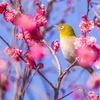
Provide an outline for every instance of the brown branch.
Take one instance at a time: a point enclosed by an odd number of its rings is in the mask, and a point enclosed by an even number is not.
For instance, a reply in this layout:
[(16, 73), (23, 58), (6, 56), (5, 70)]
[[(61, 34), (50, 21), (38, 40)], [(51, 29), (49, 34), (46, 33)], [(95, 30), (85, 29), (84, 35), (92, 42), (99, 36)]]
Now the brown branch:
[(58, 75), (60, 76), (62, 73), (62, 69), (59, 61), (57, 56), (53, 50), (46, 41), (44, 38), (43, 40), (41, 40), (48, 48), (50, 50), (54, 57), (56, 61), (58, 68)]
[(0, 36), (0, 37), (11, 49), (11, 46)]
[(95, 14), (95, 15), (99, 20), (100, 18), (100, 17), (90, 2), (90, 5), (92, 9)]
[(79, 87), (77, 87), (77, 88), (71, 91), (71, 92), (57, 100), (60, 100), (66, 97), (67, 96), (68, 96), (77, 90), (81, 88)]
[(87, 1), (87, 8), (86, 19), (87, 19), (89, 11), (89, 2), (91, 1)]
[(72, 68), (75, 64), (77, 60), (75, 60), (70, 66), (66, 68), (64, 72), (61, 76), (62, 79), (66, 73), (68, 73), (70, 68)]
[[(54, 85), (42, 74), (39, 70), (36, 71), (48, 82), (53, 89), (55, 89)], [(35, 70), (36, 70), (36, 69), (35, 68)]]
[(37, 66), (35, 71), (36, 72), (32, 73), (32, 76), (26, 87), (23, 91), (22, 95), (23, 95), (29, 86), (34, 76), (38, 70), (40, 66)]

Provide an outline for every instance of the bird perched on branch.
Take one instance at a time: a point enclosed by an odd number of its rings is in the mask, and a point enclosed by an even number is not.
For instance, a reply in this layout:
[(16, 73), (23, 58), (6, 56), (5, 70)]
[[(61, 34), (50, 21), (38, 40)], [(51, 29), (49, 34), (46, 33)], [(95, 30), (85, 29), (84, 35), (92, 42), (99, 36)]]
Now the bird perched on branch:
[[(62, 52), (64, 56), (68, 62), (72, 63), (76, 60), (76, 56), (75, 55), (76, 51), (74, 46), (74, 42), (76, 39), (77, 38), (74, 32), (72, 27), (70, 25), (66, 24), (62, 24), (58, 25), (53, 25), (59, 29), (60, 37), (60, 45)], [(91, 74), (94, 72), (92, 68), (89, 66), (80, 66), (85, 69)], [(79, 65), (77, 61), (76, 62), (74, 65)]]

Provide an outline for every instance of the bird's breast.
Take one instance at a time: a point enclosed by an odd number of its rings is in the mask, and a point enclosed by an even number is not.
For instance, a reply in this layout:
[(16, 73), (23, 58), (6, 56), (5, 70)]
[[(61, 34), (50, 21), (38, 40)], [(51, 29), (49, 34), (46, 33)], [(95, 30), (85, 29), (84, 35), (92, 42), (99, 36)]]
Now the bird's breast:
[(68, 62), (73, 63), (75, 60), (75, 53), (74, 42), (76, 38), (75, 36), (70, 36), (72, 37), (65, 37), (60, 39), (60, 45), (62, 52), (64, 56)]

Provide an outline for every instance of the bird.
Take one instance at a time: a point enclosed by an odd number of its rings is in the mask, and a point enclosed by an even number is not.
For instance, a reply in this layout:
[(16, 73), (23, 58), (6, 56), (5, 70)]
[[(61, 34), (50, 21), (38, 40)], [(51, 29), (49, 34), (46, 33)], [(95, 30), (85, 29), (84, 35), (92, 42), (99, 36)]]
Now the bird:
[[(72, 64), (76, 59), (75, 52), (76, 54), (75, 46), (74, 48), (74, 43), (77, 37), (74, 32), (73, 28), (68, 24), (62, 24), (58, 25), (53, 25), (58, 28), (60, 35), (60, 47), (63, 54), (65, 58), (68, 62)], [(94, 72), (94, 71), (89, 65), (88, 67), (86, 66), (87, 67), (82, 66), (81, 67), (85, 69), (91, 74), (95, 73)], [(76, 63), (72, 66), (78, 65), (79, 66), (78, 62), (76, 60)]]

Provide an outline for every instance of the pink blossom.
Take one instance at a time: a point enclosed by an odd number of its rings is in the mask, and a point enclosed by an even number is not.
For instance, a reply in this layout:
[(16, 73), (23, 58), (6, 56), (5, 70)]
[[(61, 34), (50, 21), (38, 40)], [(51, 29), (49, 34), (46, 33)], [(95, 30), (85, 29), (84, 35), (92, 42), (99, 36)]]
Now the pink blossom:
[(83, 13), (82, 18), (84, 18), (85, 20), (86, 16), (85, 13), (84, 15)]
[(43, 38), (42, 35), (41, 31), (40, 30), (38, 26), (37, 28), (36, 28), (30, 32), (30, 38), (35, 41), (39, 41)]
[(32, 47), (34, 44), (35, 43), (33, 39), (31, 39), (31, 36), (29, 32), (27, 31), (24, 32), (25, 38), (25, 42), (26, 42), (28, 46)]
[(43, 44), (39, 43), (35, 43), (31, 49), (29, 53), (30, 53), (32, 59), (37, 60), (41, 59), (41, 58), (47, 54), (47, 51)]
[(24, 35), (23, 34), (21, 31), (17, 34), (16, 33), (16, 37), (21, 40), (23, 40)]
[(87, 67), (91, 66), (96, 60), (98, 56), (98, 52), (93, 49), (94, 48), (88, 47), (84, 47), (79, 49), (76, 51), (76, 56), (78, 59), (78, 61), (77, 61), (80, 66)]
[(51, 45), (52, 48), (55, 52), (58, 51), (60, 45), (58, 41), (59, 40), (56, 40), (52, 42), (52, 47)]
[(96, 38), (94, 37), (86, 37), (87, 42), (86, 40), (87, 44), (87, 45), (91, 46), (95, 44), (96, 42)]
[(81, 21), (79, 25), (80, 29), (82, 33), (86, 33), (86, 32), (90, 33), (90, 31), (94, 28), (94, 24), (92, 20), (85, 19)]
[(88, 79), (86, 84), (89, 89), (95, 89), (99, 88), (100, 84), (100, 74), (98, 73), (95, 74), (94, 72), (92, 75), (92, 78), (90, 75), (89, 79)]
[(22, 52), (23, 51), (15, 48), (12, 48), (12, 59), (13, 57), (16, 61), (20, 61), (20, 59), (19, 54), (20, 56)]
[(7, 91), (8, 90), (10, 86), (9, 81), (8, 81), (6, 76), (3, 74), (1, 74), (0, 77), (0, 87), (5, 91)]
[(95, 63), (96, 68), (99, 69), (100, 69), (100, 58), (98, 58)]
[(4, 50), (4, 51), (8, 57), (11, 57), (12, 55), (12, 48), (8, 47), (7, 46)]
[(17, 55), (20, 55), (22, 52), (23, 51), (15, 48), (6, 47), (5, 50), (4, 50), (8, 57), (12, 58), (16, 61), (19, 61), (20, 59), (21, 58)]
[(9, 10), (5, 10), (4, 15), (4, 19), (8, 22), (13, 22), (14, 20), (15, 14), (12, 9), (7, 9)]
[(34, 30), (37, 26), (37, 22), (31, 17), (33, 16), (27, 15), (22, 15), (18, 17), (15, 22), (18, 26), (26, 31), (30, 31)]
[(26, 64), (26, 66), (30, 68), (30, 69), (34, 69), (35, 62), (34, 61), (34, 60), (27, 58), (25, 58)]
[(91, 91), (89, 91), (88, 94), (89, 98), (94, 98), (95, 96), (95, 92)]
[(35, 10), (37, 16), (38, 15), (45, 15), (45, 6), (44, 5), (40, 5), (42, 6), (40, 7)]
[(6, 8), (8, 4), (7, 2), (2, 2), (0, 5), (0, 11), (1, 15)]
[(37, 21), (38, 26), (45, 26), (47, 24), (47, 20), (45, 15), (36, 15), (35, 17), (36, 23)]
[(100, 100), (100, 95), (98, 93), (95, 98), (96, 100)]
[(74, 43), (75, 49), (81, 49), (79, 48), (83, 47), (87, 46), (86, 38), (85, 37), (81, 35), (82, 36), (78, 36), (75, 41)]

